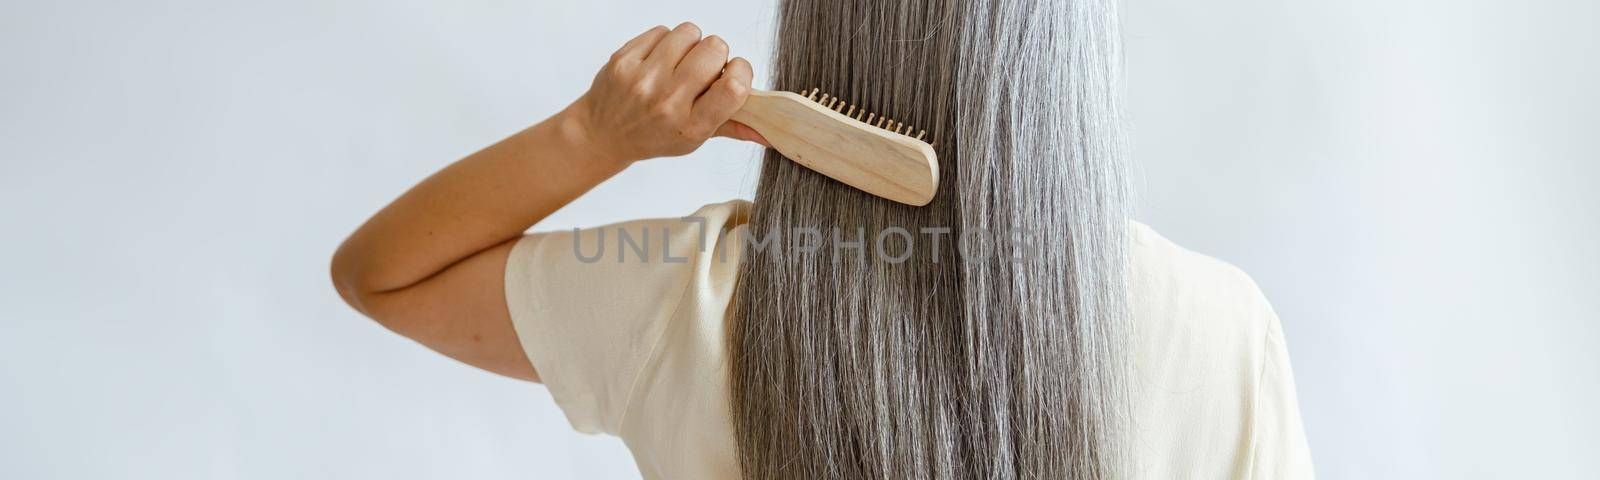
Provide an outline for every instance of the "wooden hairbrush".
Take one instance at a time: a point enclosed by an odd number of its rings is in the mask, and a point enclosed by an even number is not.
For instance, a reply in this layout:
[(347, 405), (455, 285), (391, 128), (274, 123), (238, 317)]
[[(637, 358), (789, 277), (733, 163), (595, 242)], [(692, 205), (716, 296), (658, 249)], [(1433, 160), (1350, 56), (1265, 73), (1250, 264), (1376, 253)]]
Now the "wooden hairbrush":
[(756, 130), (777, 150), (786, 157), (812, 170), (873, 195), (908, 205), (923, 206), (932, 200), (938, 186), (938, 166), (936, 154), (931, 144), (925, 142), (926, 130), (913, 137), (914, 129), (886, 117), (882, 117), (826, 94), (818, 95), (818, 88), (802, 94), (780, 91), (752, 91), (743, 107), (731, 118)]

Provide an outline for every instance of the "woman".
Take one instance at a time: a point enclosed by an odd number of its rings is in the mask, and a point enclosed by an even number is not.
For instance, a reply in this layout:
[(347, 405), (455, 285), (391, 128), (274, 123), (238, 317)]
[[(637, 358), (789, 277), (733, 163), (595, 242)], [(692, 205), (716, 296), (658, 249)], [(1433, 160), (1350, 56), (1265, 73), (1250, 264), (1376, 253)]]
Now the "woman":
[(526, 229), (635, 161), (688, 154), (713, 135), (763, 143), (760, 134), (729, 120), (751, 89), (751, 66), (692, 24), (650, 29), (619, 48), (586, 93), (562, 112), (442, 170), (375, 215), (343, 244), (332, 262), (335, 285), (351, 305), (389, 328), (453, 358), (505, 375), (544, 383), (577, 430), (623, 437), (646, 478), (1292, 478), (1312, 475), (1281, 333), (1271, 308), (1247, 276), (1226, 264), (1180, 248), (1127, 218), (1115, 3), (1109, 0), (987, 2), (789, 0), (781, 2), (774, 84), (789, 91), (818, 86), (930, 130), (941, 164), (939, 195), (927, 207), (907, 207), (871, 197), (767, 152), (755, 201), (709, 205), (683, 219), (647, 220), (581, 231), (523, 235)]

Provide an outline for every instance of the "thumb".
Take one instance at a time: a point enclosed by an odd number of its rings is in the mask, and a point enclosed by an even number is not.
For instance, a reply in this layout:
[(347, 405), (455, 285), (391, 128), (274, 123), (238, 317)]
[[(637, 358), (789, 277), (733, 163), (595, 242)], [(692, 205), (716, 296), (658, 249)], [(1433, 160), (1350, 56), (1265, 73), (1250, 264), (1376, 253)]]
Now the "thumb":
[(715, 136), (718, 136), (757, 143), (772, 149), (772, 146), (767, 139), (754, 129), (746, 125), (739, 122), (730, 120), (721, 125), (715, 132)]

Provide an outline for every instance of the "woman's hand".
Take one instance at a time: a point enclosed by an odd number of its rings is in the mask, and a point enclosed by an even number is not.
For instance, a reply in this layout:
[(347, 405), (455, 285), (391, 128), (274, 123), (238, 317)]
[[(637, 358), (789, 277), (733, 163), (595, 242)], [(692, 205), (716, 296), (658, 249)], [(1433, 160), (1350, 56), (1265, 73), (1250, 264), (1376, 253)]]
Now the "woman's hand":
[(623, 166), (638, 160), (684, 155), (694, 151), (712, 136), (722, 136), (766, 144), (766, 140), (749, 127), (729, 120), (743, 105), (751, 89), (752, 73), (750, 64), (741, 57), (728, 61), (728, 45), (719, 37), (713, 35), (702, 38), (700, 29), (694, 24), (686, 22), (673, 29), (657, 26), (632, 39), (616, 51), (596, 76), (590, 89), (562, 114), (571, 117), (599, 158)]

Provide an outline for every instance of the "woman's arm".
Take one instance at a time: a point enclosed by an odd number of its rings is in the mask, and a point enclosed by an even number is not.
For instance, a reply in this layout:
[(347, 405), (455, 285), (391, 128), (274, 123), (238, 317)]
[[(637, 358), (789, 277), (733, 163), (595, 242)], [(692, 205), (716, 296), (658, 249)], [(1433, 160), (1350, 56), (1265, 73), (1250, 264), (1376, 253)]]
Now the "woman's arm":
[(751, 68), (743, 59), (727, 60), (728, 47), (718, 36), (701, 37), (696, 25), (687, 22), (671, 30), (655, 27), (626, 43), (597, 75), (589, 91), (560, 113), (463, 159), (428, 177), (373, 216), (342, 244), (332, 259), (332, 279), (342, 298), (354, 308), (392, 330), (458, 360), (508, 376), (537, 381), (538, 376), (524, 354), (510, 322), (503, 291), (504, 265), (511, 246), (525, 230), (637, 160), (691, 153), (714, 134), (761, 142), (753, 130), (728, 120), (742, 105), (750, 88)]

